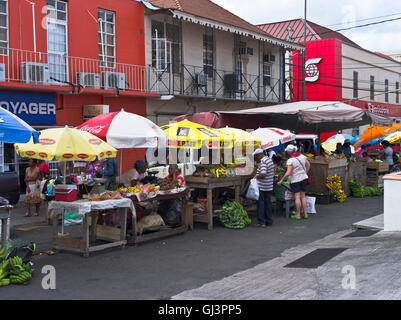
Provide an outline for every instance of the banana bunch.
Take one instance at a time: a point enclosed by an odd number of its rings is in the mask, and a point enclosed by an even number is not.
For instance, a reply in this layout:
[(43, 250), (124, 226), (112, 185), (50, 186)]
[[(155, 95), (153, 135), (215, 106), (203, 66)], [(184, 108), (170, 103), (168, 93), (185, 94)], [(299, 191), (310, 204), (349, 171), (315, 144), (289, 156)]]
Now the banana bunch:
[(219, 168), (217, 169), (213, 169), (212, 171), (216, 178), (224, 178), (228, 176), (228, 171), (223, 168)]
[(7, 252), (6, 248), (5, 246), (1, 248), (0, 251), (0, 261), (4, 260), (6, 258)]
[(341, 180), (341, 178), (337, 175), (332, 175), (327, 178), (326, 185), (329, 191), (334, 194), (334, 198), (339, 202), (345, 202), (345, 201), (347, 197), (342, 189)]
[(308, 161), (314, 160), (314, 155), (310, 153), (305, 153), (307, 154), (304, 154), (307, 158)]
[(23, 284), (27, 282), (32, 279), (33, 274), (34, 270), (30, 267), (29, 263), (23, 264), (23, 260), (19, 257), (16, 256), (7, 260), (9, 264), (9, 272), (10, 276), (9, 279), (12, 284)]
[(10, 284), (10, 279), (8, 279), (9, 271), (9, 267), (8, 269), (9, 264), (8, 260), (4, 260), (0, 265), (1, 266), (0, 271), (0, 287), (2, 286), (6, 286)]

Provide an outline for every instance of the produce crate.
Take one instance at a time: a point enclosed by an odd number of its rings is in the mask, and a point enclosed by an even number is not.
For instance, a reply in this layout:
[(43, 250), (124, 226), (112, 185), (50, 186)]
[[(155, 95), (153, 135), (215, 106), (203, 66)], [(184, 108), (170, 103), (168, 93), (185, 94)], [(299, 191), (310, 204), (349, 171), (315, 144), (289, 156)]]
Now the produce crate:
[(380, 172), (377, 170), (369, 170), (368, 168), (367, 173), (366, 186), (371, 187), (377, 188), (381, 188), (384, 187), (384, 183), (383, 176), (387, 174), (387, 170), (386, 172)]
[(316, 204), (324, 205), (328, 205), (332, 203), (335, 203), (336, 201), (334, 198), (334, 194), (327, 194), (311, 193), (307, 193), (307, 196), (316, 198)]
[(378, 162), (374, 161), (372, 162), (368, 162), (367, 165), (367, 169), (371, 169), (376, 170), (380, 172), (388, 172), (389, 170), (389, 163), (385, 162)]

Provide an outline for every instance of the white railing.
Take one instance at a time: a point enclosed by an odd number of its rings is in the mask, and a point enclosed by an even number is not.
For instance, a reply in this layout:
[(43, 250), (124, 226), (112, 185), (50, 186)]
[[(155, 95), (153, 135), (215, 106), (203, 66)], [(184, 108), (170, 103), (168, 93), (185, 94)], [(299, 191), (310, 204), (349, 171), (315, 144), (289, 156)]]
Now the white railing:
[(53, 85), (62, 86), (71, 85), (82, 88), (136, 91), (143, 92), (147, 92), (147, 81), (148, 67), (121, 63), (112, 63), (113, 68), (103, 67), (107, 64), (102, 60), (67, 56), (58, 54), (37, 52), (17, 49), (7, 49), (7, 55), (0, 55), (0, 82), (16, 82), (41, 85)]

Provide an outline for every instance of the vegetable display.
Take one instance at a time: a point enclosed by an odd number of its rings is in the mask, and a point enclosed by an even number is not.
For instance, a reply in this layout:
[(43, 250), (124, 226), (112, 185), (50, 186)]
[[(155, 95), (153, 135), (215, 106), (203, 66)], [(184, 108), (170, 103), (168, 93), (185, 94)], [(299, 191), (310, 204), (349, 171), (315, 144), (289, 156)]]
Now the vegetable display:
[(232, 229), (243, 229), (251, 223), (251, 220), (241, 204), (237, 202), (226, 201), (223, 206), (221, 210), (215, 210), (215, 213), (219, 214), (219, 218), (225, 227)]
[(33, 276), (34, 271), (35, 270), (31, 268), (29, 263), (24, 264), (22, 258), (16, 256), (5, 260), (6, 254), (6, 249), (4, 246), (0, 251), (0, 287), (9, 285), (10, 284), (23, 284), (31, 280)]
[(380, 196), (383, 194), (384, 190), (383, 188), (376, 188), (363, 186), (359, 180), (355, 179), (350, 179), (350, 185), (353, 196), (357, 198), (362, 198), (368, 196)]
[(328, 187), (329, 192), (334, 194), (334, 199), (337, 201), (341, 203), (345, 202), (345, 201), (347, 197), (343, 190), (342, 189), (341, 182), (341, 178), (337, 175), (329, 175), (326, 182), (327, 189)]

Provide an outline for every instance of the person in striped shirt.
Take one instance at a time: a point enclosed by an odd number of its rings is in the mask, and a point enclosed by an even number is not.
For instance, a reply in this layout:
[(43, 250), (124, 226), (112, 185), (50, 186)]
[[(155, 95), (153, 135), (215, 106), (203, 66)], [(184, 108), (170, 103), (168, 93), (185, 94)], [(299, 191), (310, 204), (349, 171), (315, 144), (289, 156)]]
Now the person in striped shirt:
[(271, 196), (273, 189), (274, 170), (274, 166), (273, 162), (269, 157), (264, 155), (263, 149), (257, 149), (253, 154), (254, 158), (256, 162), (260, 163), (255, 173), (255, 177), (258, 182), (259, 191), (258, 210), (258, 222), (257, 226), (262, 227), (270, 226), (273, 224), (272, 213), (272, 209)]

